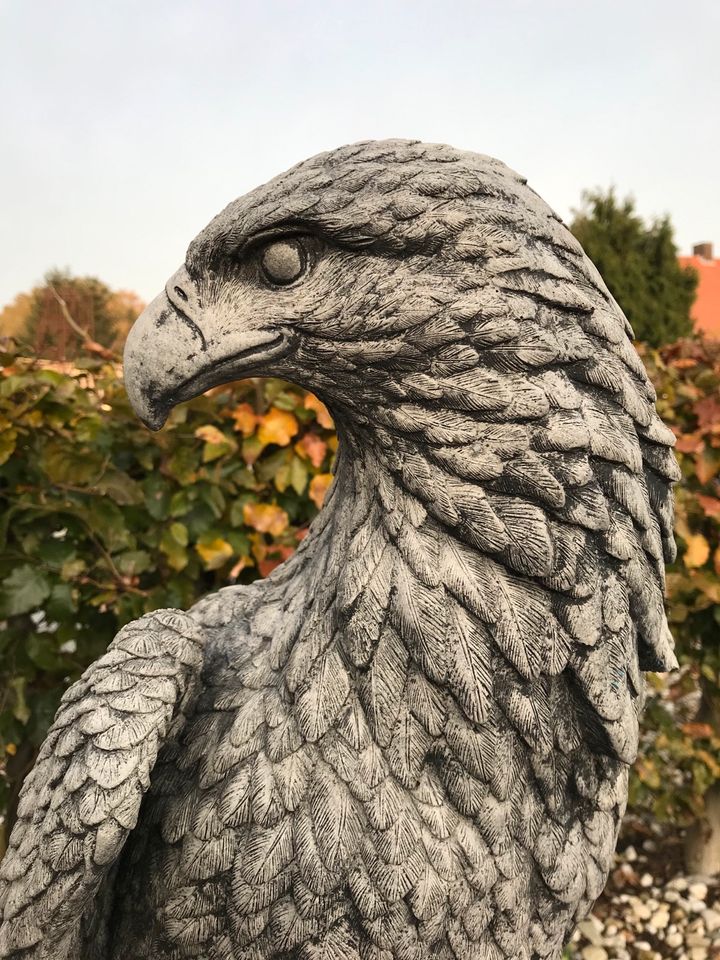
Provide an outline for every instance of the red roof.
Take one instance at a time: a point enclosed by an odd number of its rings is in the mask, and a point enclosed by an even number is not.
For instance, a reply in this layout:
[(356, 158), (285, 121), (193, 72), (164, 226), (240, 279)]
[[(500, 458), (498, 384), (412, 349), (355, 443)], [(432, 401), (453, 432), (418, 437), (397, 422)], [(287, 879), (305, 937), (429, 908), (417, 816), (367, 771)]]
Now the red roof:
[(678, 257), (681, 266), (693, 266), (698, 273), (699, 277), (696, 299), (691, 311), (691, 315), (697, 329), (714, 338), (720, 338), (720, 259), (707, 259), (697, 255)]

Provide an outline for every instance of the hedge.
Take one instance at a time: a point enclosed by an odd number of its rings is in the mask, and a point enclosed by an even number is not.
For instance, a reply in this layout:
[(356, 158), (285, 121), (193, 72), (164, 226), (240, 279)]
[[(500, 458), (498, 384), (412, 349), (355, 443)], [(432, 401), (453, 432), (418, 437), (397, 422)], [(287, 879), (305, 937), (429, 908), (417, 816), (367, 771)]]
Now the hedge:
[[(0, 356), (0, 806), (11, 823), (18, 789), (65, 688), (106, 646), (122, 624), (148, 610), (164, 606), (187, 607), (201, 594), (227, 582), (247, 582), (268, 572), (292, 552), (320, 506), (329, 481), (336, 440), (327, 410), (315, 397), (278, 380), (240, 382), (220, 388), (174, 410), (164, 431), (151, 436), (127, 404), (118, 365), (93, 359), (56, 366), (7, 353)], [(704, 789), (720, 776), (720, 546), (720, 344), (687, 339), (660, 352), (642, 350), (658, 392), (660, 413), (676, 433), (684, 480), (677, 497), (678, 560), (668, 575), (668, 603), (682, 668), (670, 677), (650, 676), (650, 695), (641, 751), (631, 788), (630, 809), (664, 819), (688, 819), (701, 809)]]

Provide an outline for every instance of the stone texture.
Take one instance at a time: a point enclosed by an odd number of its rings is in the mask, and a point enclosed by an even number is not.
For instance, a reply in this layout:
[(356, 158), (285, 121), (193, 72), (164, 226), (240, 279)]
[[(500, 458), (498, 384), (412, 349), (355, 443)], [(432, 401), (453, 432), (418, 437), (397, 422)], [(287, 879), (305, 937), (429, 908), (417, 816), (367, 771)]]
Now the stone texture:
[(631, 342), (629, 326), (576, 241), (525, 181), (496, 160), (436, 145), (390, 141), (352, 145), (311, 159), (227, 207), (190, 245), (185, 262), (141, 317), (127, 340), (126, 387), (139, 416), (158, 429), (173, 405), (226, 380), (259, 375), (281, 376), (317, 392), (333, 412), (340, 438), (336, 477), (325, 507), (295, 555), (262, 583), (220, 590), (185, 613), (153, 615), (130, 627), (68, 694), (27, 785), (0, 878), (0, 957), (310, 960), (558, 958), (575, 925), (600, 894), (609, 870), (637, 743), (645, 670), (666, 670), (676, 664), (662, 603), (664, 561), (673, 557), (671, 483), (679, 478), (670, 433), (655, 415), (653, 390)]

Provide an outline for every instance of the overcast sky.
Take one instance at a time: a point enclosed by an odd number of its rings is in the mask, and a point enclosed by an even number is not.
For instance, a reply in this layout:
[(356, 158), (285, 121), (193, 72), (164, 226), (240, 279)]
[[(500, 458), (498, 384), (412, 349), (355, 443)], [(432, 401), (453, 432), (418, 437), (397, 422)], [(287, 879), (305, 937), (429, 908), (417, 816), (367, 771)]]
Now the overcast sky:
[(191, 237), (227, 202), (306, 156), (354, 140), (398, 136), (445, 142), (499, 157), (529, 178), (531, 185), (565, 218), (585, 188), (615, 184), (621, 193), (633, 193), (644, 217), (670, 213), (683, 251), (699, 240), (720, 240), (720, 4), (717, 0), (507, 0), (301, 0), (0, 0), (0, 307), (34, 284), (54, 265), (99, 277), (114, 287), (134, 289), (148, 300), (180, 263)]

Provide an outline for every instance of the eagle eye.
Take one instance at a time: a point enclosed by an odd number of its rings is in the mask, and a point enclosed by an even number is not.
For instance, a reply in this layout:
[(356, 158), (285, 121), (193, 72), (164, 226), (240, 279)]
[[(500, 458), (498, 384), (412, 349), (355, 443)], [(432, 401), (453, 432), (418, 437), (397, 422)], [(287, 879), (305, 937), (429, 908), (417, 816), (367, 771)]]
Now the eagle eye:
[(267, 281), (274, 285), (288, 285), (294, 282), (305, 272), (307, 264), (307, 254), (301, 242), (295, 238), (285, 238), (268, 243), (260, 253), (260, 265), (262, 273)]

